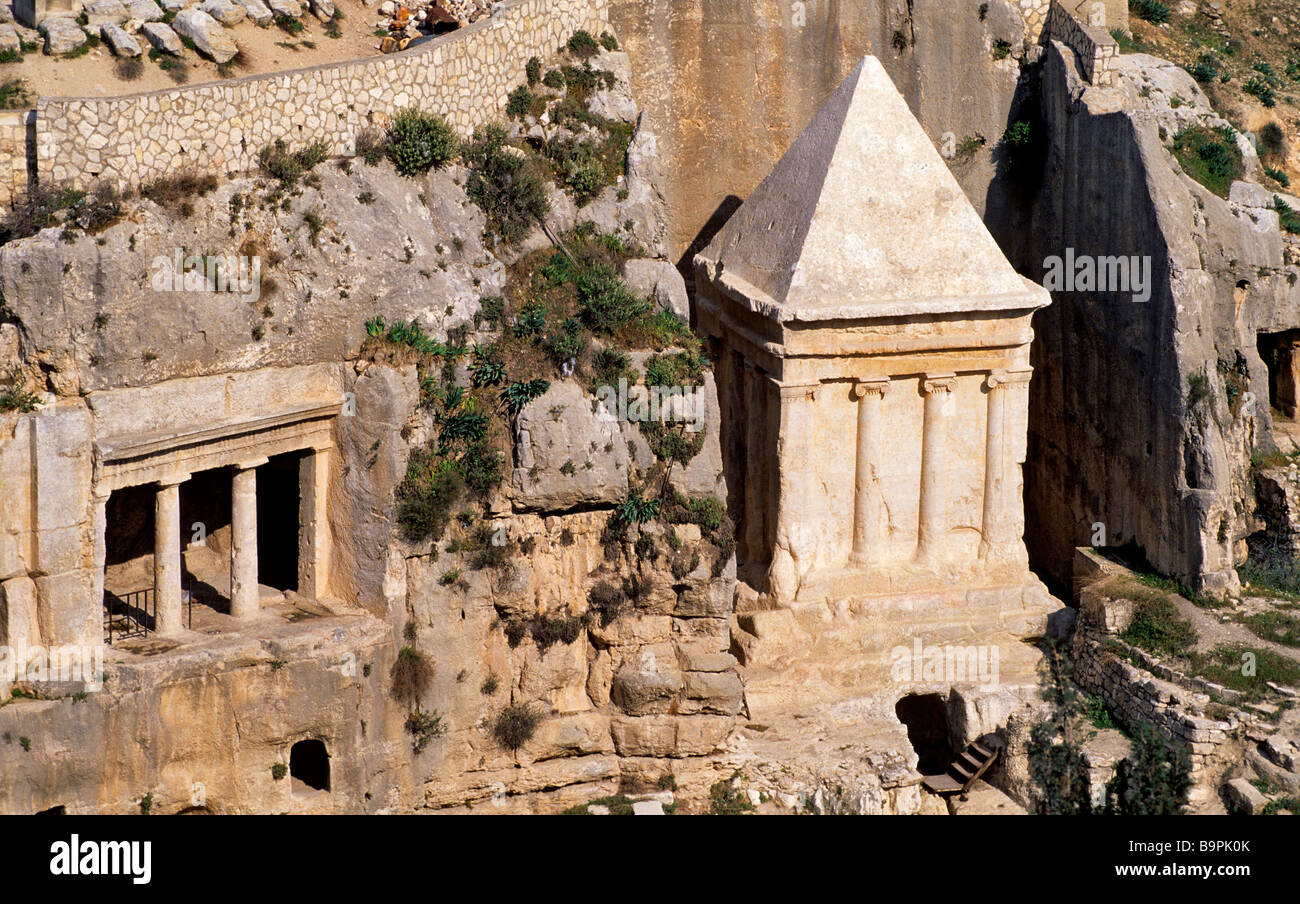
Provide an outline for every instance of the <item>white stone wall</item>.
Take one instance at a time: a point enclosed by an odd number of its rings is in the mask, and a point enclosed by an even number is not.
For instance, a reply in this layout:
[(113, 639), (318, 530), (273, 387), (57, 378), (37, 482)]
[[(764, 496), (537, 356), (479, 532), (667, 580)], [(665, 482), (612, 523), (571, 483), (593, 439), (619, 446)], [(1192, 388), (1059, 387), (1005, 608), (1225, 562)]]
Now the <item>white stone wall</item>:
[(0, 111), (0, 207), (11, 205), (17, 196), (25, 192), (28, 183), (27, 132), (27, 120), (33, 111), (20, 110), (16, 111)]
[(1119, 52), (1118, 45), (1107, 29), (1120, 26), (1097, 27), (1085, 24), (1058, 2), (1052, 2), (1047, 27), (1050, 38), (1064, 43), (1076, 53), (1083, 76), (1093, 85), (1111, 85), (1115, 81), (1110, 65)]
[(525, 80), (525, 63), (532, 56), (546, 57), (582, 27), (597, 35), (608, 26), (608, 0), (512, 0), (493, 16), (410, 51), (363, 60), (115, 98), (40, 98), (37, 107), (40, 179), (86, 186), (104, 178), (121, 186), (134, 185), (188, 168), (221, 173), (252, 171), (259, 150), (280, 138), (296, 148), (324, 139), (333, 155), (352, 155), (359, 131), (382, 124), (398, 110), (412, 105), (445, 116), (463, 135), (501, 116), (508, 93)]

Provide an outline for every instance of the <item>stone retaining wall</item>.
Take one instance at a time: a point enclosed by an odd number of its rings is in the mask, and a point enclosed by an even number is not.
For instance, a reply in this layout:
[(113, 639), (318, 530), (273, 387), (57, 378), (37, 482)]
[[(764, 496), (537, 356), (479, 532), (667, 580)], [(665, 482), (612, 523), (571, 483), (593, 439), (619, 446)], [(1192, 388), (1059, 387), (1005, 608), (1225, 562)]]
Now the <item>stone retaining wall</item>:
[(85, 186), (104, 179), (124, 187), (190, 168), (226, 174), (253, 170), (259, 150), (280, 138), (295, 148), (323, 139), (332, 155), (352, 156), (358, 132), (384, 124), (398, 110), (413, 105), (445, 116), (463, 135), (501, 116), (508, 93), (524, 81), (526, 60), (551, 54), (577, 30), (585, 28), (597, 35), (608, 26), (608, 0), (511, 0), (490, 17), (408, 51), (374, 58), (114, 98), (40, 98), (36, 110), (39, 180)]
[(1150, 724), (1166, 737), (1189, 751), (1194, 783), (1205, 777), (1218, 748), (1235, 737), (1241, 724), (1232, 715), (1225, 722), (1203, 715), (1211, 698), (1207, 691), (1218, 690), (1231, 697), (1231, 692), (1185, 676), (1156, 662), (1116, 636), (1127, 629), (1133, 617), (1134, 602), (1108, 589), (1108, 578), (1127, 572), (1120, 566), (1104, 560), (1091, 550), (1076, 550), (1076, 575), (1082, 579), (1076, 584), (1078, 615), (1072, 650), (1073, 680), (1086, 692), (1100, 696), (1122, 725)]
[(29, 181), (27, 140), (28, 120), (34, 115), (34, 111), (24, 110), (0, 111), (0, 207), (10, 205), (17, 196), (25, 192)]
[[(1111, 63), (1119, 52), (1118, 44), (1109, 32), (1109, 28), (1122, 27), (1118, 24), (1111, 24), (1108, 16), (1102, 20), (1108, 23), (1105, 27), (1092, 26), (1079, 19), (1059, 2), (1052, 0), (1047, 19), (1046, 37), (1061, 42), (1071, 48), (1076, 54), (1082, 74), (1092, 85), (1112, 85), (1115, 77), (1111, 71)], [(1081, 13), (1086, 11), (1086, 2), (1081, 9)]]

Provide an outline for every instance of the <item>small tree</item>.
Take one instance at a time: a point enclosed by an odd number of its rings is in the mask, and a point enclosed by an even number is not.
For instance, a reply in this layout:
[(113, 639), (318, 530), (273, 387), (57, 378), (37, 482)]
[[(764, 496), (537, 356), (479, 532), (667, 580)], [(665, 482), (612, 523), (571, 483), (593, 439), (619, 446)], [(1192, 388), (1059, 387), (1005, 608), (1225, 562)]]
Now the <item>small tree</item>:
[(1118, 815), (1179, 815), (1186, 804), (1190, 784), (1190, 756), (1182, 745), (1172, 744), (1149, 724), (1139, 722), (1132, 737), (1134, 750), (1129, 757), (1119, 763), (1115, 776), (1108, 785), (1108, 813)]
[(460, 144), (454, 130), (442, 117), (435, 114), (427, 114), (411, 106), (396, 114), (388, 131), (388, 153), (399, 173), (409, 176), (422, 174), (445, 165), (455, 158), (460, 152)]

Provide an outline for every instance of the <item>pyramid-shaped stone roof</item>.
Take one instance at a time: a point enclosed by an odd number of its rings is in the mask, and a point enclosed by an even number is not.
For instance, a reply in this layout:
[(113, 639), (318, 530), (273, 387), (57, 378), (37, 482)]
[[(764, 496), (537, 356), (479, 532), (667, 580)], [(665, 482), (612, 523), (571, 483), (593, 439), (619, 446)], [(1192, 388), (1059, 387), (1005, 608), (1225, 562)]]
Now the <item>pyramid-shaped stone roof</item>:
[(752, 309), (782, 322), (872, 318), (958, 311), (1038, 308), (1050, 302), (1048, 292), (1015, 272), (878, 60), (868, 55), (847, 77), (773, 170), (695, 261)]

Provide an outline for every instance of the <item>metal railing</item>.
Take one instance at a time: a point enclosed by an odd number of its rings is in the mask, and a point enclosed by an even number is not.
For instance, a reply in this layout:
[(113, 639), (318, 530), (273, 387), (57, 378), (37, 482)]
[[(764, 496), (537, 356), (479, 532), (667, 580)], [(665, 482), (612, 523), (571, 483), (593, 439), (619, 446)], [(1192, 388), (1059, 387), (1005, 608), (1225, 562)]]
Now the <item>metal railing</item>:
[[(150, 587), (121, 594), (104, 591), (104, 626), (106, 643), (111, 645), (115, 638), (119, 640), (134, 637), (142, 637), (155, 630), (157, 615), (155, 589)], [(181, 590), (186, 612), (186, 628), (192, 628), (193, 608), (195, 593), (188, 588)]]

